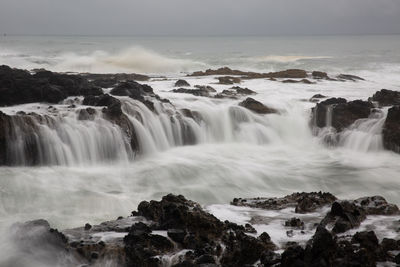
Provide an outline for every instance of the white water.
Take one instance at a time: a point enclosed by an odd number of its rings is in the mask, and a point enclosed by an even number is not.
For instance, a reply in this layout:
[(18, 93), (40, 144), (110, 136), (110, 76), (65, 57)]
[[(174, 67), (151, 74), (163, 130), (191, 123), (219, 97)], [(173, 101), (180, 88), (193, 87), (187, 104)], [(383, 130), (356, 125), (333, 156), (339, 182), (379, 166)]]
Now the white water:
[[(51, 116), (48, 123), (37, 124), (34, 136), (40, 146), (42, 156), (38, 160), (43, 166), (27, 167), (0, 167), (0, 228), (6, 230), (11, 223), (45, 217), (55, 227), (62, 228), (81, 226), (88, 222), (92, 224), (130, 214), (141, 200), (157, 199), (168, 193), (179, 193), (204, 205), (229, 202), (235, 197), (281, 196), (295, 191), (329, 191), (341, 198), (353, 198), (367, 195), (382, 195), (390, 201), (400, 204), (400, 155), (382, 149), (381, 129), (386, 113), (358, 121), (338, 136), (327, 128), (321, 131), (320, 136), (314, 136), (309, 128), (310, 110), (316, 104), (307, 101), (312, 95), (320, 93), (329, 97), (342, 97), (349, 100), (369, 98), (376, 91), (382, 88), (400, 90), (400, 60), (395, 57), (399, 54), (394, 50), (389, 58), (383, 51), (390, 49), (374, 39), (370, 48), (362, 37), (344, 41), (342, 50), (329, 46), (330, 41), (316, 38), (309, 41), (299, 40), (301, 47), (292, 47), (288, 42), (254, 39), (256, 46), (245, 40), (204, 40), (198, 44), (192, 40), (166, 41), (157, 45), (154, 40), (145, 40), (139, 45), (151, 47), (144, 52), (156, 51), (149, 61), (135, 55), (131, 57), (124, 54), (138, 52), (128, 48), (132, 46), (131, 40), (106, 40), (103, 48), (95, 37), (88, 52), (86, 47), (61, 38), (43, 54), (36, 52), (43, 48), (44, 40), (28, 40), (25, 47), (18, 38), (8, 45), (18, 52), (0, 55), (3, 62), (17, 67), (47, 67), (56, 70), (113, 72), (112, 71), (143, 71), (167, 76), (167, 80), (153, 79), (147, 83), (162, 97), (170, 99), (175, 108), (167, 104), (156, 103), (157, 115), (150, 111), (142, 103), (121, 97), (123, 109), (133, 124), (139, 140), (140, 152), (137, 155), (129, 147), (120, 129), (102, 118), (100, 108), (94, 121), (78, 121), (76, 109), (69, 109), (66, 105), (54, 105), (59, 111), (55, 117), (46, 104), (32, 104), (0, 109), (12, 115), (18, 110), (33, 111)], [(257, 115), (237, 105), (242, 99), (214, 99), (170, 92), (176, 80), (183, 77), (192, 85), (211, 85), (219, 92), (231, 86), (215, 84), (217, 80), (214, 77), (187, 77), (178, 71), (198, 70), (208, 66), (229, 65), (258, 71), (279, 70), (287, 67), (302, 67), (309, 70), (329, 71), (329, 75), (349, 72), (367, 79), (359, 82), (319, 81), (317, 84), (283, 84), (269, 80), (244, 80), (241, 85), (258, 93), (252, 97), (277, 110), (281, 114)], [(28, 138), (18, 133), (12, 151), (17, 164), (27, 163), (21, 152), (21, 141)], [(337, 147), (330, 147), (320, 141), (325, 137), (324, 130), (339, 140)], [(185, 108), (200, 113), (202, 121), (182, 116), (179, 110)], [(64, 51), (77, 51), (78, 57), (87, 56), (87, 63)], [(169, 45), (177, 49), (171, 54), (160, 48)], [(122, 60), (122, 63), (114, 64), (104, 59)], [(391, 47), (397, 47), (397, 39), (391, 40)], [(358, 45), (355, 49), (351, 43), (356, 39)], [(115, 43), (118, 48), (115, 52), (110, 47)], [(26, 52), (29, 57), (16, 56)], [(223, 211), (216, 211), (223, 219)], [(279, 235), (272, 236), (279, 241)], [(48, 63), (40, 63), (44, 58)], [(0, 253), (0, 261), (5, 254)]]

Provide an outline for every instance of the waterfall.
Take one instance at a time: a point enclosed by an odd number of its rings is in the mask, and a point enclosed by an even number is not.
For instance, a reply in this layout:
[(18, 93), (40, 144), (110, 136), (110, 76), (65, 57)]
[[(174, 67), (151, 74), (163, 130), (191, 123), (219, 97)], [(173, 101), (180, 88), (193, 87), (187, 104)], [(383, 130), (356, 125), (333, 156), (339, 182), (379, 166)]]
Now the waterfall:
[(384, 149), (383, 144), (382, 130), (387, 114), (387, 108), (381, 112), (376, 112), (372, 114), (370, 118), (357, 120), (354, 124), (340, 134), (340, 145), (346, 148), (358, 151), (366, 152), (371, 151), (379, 151)]

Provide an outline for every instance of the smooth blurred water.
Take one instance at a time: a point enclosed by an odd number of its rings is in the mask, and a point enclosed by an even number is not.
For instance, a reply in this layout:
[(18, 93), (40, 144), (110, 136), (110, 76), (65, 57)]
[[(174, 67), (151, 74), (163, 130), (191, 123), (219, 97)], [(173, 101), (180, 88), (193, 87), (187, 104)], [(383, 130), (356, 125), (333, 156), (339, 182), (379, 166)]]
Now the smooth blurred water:
[[(313, 136), (309, 126), (310, 110), (315, 104), (307, 102), (311, 96), (318, 93), (332, 97), (343, 97), (349, 99), (366, 99), (382, 88), (400, 90), (400, 36), (376, 36), (240, 37), (103, 37), (0, 36), (0, 63), (22, 68), (46, 68), (58, 71), (93, 72), (134, 72), (166, 75), (169, 80), (152, 80), (148, 82), (160, 96), (170, 99), (176, 109), (187, 108), (199, 112), (205, 119), (204, 124), (193, 125), (197, 137), (195, 145), (184, 146), (179, 132), (162, 111), (156, 116), (139, 103), (132, 101), (125, 102), (124, 110), (135, 124), (143, 150), (134, 160), (130, 160), (129, 151), (124, 151), (124, 141), (112, 138), (120, 133), (100, 119), (92, 123), (78, 122), (71, 112), (59, 121), (58, 132), (43, 129), (42, 140), (58, 140), (71, 157), (40, 167), (0, 167), (0, 225), (5, 226), (13, 222), (41, 218), (49, 219), (53, 226), (62, 228), (80, 226), (87, 222), (93, 223), (128, 215), (142, 199), (156, 199), (168, 193), (179, 193), (202, 204), (227, 203), (235, 197), (279, 196), (297, 191), (329, 191), (344, 199), (379, 194), (400, 205), (400, 155), (382, 149), (379, 117), (359, 123), (357, 127), (344, 133), (343, 143), (335, 148), (325, 146), (318, 137)], [(280, 115), (257, 115), (236, 106), (240, 100), (207, 98), (169, 92), (177, 78), (185, 78), (190, 84), (211, 85), (219, 92), (231, 86), (216, 84), (214, 77), (185, 77), (185, 72), (225, 66), (247, 70), (267, 71), (294, 68), (328, 71), (330, 75), (349, 73), (359, 75), (367, 80), (359, 82), (343, 82), (321, 81), (316, 84), (286, 84), (265, 80), (245, 80), (241, 85), (257, 92), (254, 98), (280, 111)], [(39, 103), (15, 107), (1, 108), (8, 113), (14, 113), (20, 109), (41, 111)], [(103, 144), (118, 144), (121, 150), (111, 155), (101, 149)], [(130, 115), (138, 112), (145, 120), (141, 122)], [(47, 142), (47, 149), (56, 149), (56, 145)], [(101, 128), (111, 134), (99, 135)], [(103, 161), (108, 157), (116, 158), (116, 161)]]

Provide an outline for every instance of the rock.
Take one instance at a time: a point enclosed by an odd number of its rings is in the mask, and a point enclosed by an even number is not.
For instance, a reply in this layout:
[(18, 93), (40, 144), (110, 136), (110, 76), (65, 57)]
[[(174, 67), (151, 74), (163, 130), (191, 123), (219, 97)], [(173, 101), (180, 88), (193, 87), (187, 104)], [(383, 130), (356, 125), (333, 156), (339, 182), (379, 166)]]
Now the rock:
[(237, 206), (245, 206), (270, 210), (278, 210), (293, 207), (297, 213), (303, 213), (312, 212), (321, 207), (328, 205), (332, 203), (336, 200), (336, 197), (329, 193), (316, 192), (306, 193), (296, 193), (280, 198), (266, 198), (234, 199), (230, 204)]
[(170, 238), (174, 241), (179, 243), (183, 243), (185, 237), (187, 233), (185, 230), (179, 229), (169, 229), (167, 233)]
[(96, 110), (92, 108), (88, 108), (84, 109), (80, 109), (78, 115), (78, 120), (94, 120), (96, 112)]
[(304, 229), (304, 222), (302, 221), (298, 218), (292, 218), (286, 221), (285, 222), (285, 226), (287, 227), (291, 227), (299, 229)]
[(240, 106), (244, 107), (256, 113), (262, 114), (266, 114), (277, 113), (277, 110), (270, 108), (266, 106), (260, 102), (252, 98), (246, 98), (245, 100), (239, 103), (239, 107)]
[(384, 89), (383, 89), (379, 91), (377, 91), (370, 99), (369, 97), (369, 101), (373, 101), (378, 102), (380, 106), (385, 106), (400, 105), (400, 91), (396, 91)]
[(222, 77), (217, 77), (217, 80), (218, 78), (220, 84), (226, 84), (228, 85), (236, 83), (240, 83), (241, 81), (241, 79), (236, 77), (228, 76), (224, 76)]
[(132, 74), (121, 73), (111, 74), (101, 74), (85, 73), (81, 73), (80, 75), (88, 79), (93, 84), (100, 87), (105, 88), (110, 88), (115, 86), (119, 83), (132, 80), (135, 81), (147, 81), (151, 78), (150, 77), (145, 75), (137, 74), (132, 73)]
[(317, 71), (313, 71), (312, 74), (313, 78), (316, 79), (329, 79), (329, 78), (326, 72)]
[(300, 83), (309, 84), (313, 84), (315, 83), (310, 81), (307, 79), (297, 80), (289, 79), (285, 79), (287, 80), (283, 80), (282, 83)]
[(364, 209), (353, 203), (348, 201), (337, 201), (332, 204), (331, 210), (321, 222), (322, 225), (333, 224), (334, 226), (332, 230), (335, 233), (342, 233), (347, 231), (360, 225), (362, 221), (366, 219), (366, 213)]
[(190, 87), (190, 84), (185, 80), (179, 79), (181, 80), (176, 81), (175, 85), (173, 86), (178, 87)]
[(357, 81), (358, 80), (365, 80), (362, 78), (354, 75), (344, 74), (339, 74), (337, 77), (338, 79), (343, 80)]
[(227, 67), (223, 67), (216, 70), (209, 69), (204, 72), (200, 71), (195, 72), (187, 76), (197, 76), (220, 75), (229, 75), (242, 76), (241, 79), (251, 79), (274, 78), (298, 78), (302, 79), (307, 77), (307, 72), (303, 70), (295, 69), (290, 69), (282, 71), (276, 72), (265, 73), (247, 72), (242, 71), (238, 70), (233, 70)]
[(236, 90), (236, 93), (242, 95), (251, 95), (256, 94), (256, 92), (247, 88), (242, 88), (238, 86), (237, 86), (230, 88)]
[[(371, 102), (364, 101), (360, 100), (356, 100), (348, 102), (342, 98), (331, 98), (329, 99), (317, 104), (313, 109), (312, 116), (312, 121), (316, 124), (314, 125), (321, 128), (331, 126), (339, 132), (348, 127), (352, 124), (359, 119), (368, 118), (371, 113), (373, 106)], [(327, 114), (329, 112), (329, 108), (331, 113), (331, 125), (328, 125)]]
[(191, 95), (198, 96), (209, 97), (210, 95), (208, 90), (204, 89), (194, 89), (178, 88), (179, 89), (174, 89), (170, 92), (178, 93), (193, 94)]
[(397, 205), (388, 203), (382, 196), (374, 196), (370, 197), (364, 197), (354, 200), (354, 204), (359, 206), (363, 208), (363, 209), (367, 215), (387, 215), (387, 216), (400, 214), (399, 207), (398, 209)]
[(216, 90), (212, 87), (208, 85), (204, 86), (205, 85), (195, 85), (194, 87), (201, 90), (209, 92), (213, 93), (211, 92), (216, 92)]
[(297, 69), (290, 69), (286, 70), (277, 72), (268, 73), (267, 78), (279, 78), (294, 79), (298, 78), (299, 79), (303, 79), (307, 77), (307, 73), (305, 70)]
[(391, 150), (395, 152), (400, 153), (400, 106), (394, 106), (389, 109), (388, 112), (383, 128), (382, 135), (383, 133), (383, 143), (385, 148), (389, 150)]
[(311, 99), (318, 98), (325, 98), (327, 97), (321, 94), (316, 94), (312, 96)]
[(140, 84), (134, 81), (126, 81), (128, 82), (123, 82), (119, 84), (109, 92), (113, 95), (122, 96), (128, 96), (132, 98), (140, 101), (144, 101), (144, 95), (153, 94), (153, 89), (149, 86)]

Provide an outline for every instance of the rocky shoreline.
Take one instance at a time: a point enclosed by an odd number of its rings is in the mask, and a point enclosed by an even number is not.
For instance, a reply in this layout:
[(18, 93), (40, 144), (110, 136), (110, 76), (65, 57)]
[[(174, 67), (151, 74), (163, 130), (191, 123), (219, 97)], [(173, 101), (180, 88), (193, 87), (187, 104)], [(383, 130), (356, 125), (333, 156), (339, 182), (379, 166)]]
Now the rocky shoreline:
[[(269, 225), (267, 216), (252, 216), (247, 224), (237, 224), (226, 220), (222, 221), (195, 202), (187, 199), (183, 196), (170, 194), (165, 196), (159, 201), (142, 201), (131, 215), (96, 225), (87, 224), (83, 227), (59, 231), (51, 228), (46, 220), (38, 220), (15, 224), (11, 227), (12, 241), (27, 257), (40, 256), (48, 264), (63, 258), (62, 265), (101, 266), (107, 264), (112, 266), (299, 266), (380, 266), (393, 266), (400, 263), (400, 212), (397, 206), (386, 202), (381, 196), (365, 197), (354, 200), (339, 200), (330, 193), (315, 192), (307, 193), (302, 192), (279, 198), (234, 199), (231, 203), (232, 207), (250, 208), (257, 212), (278, 211), (289, 211), (298, 217), (283, 217), (281, 224), (286, 241), (282, 244), (276, 244), (272, 241), (269, 233), (255, 230), (261, 225)], [(387, 230), (394, 238), (381, 237), (372, 230), (359, 227), (374, 216), (389, 221)], [(302, 242), (291, 241), (296, 239), (292, 236), (307, 236), (306, 232), (310, 232), (310, 238)], [(298, 218), (305, 215), (307, 220)]]
[[(41, 145), (37, 135), (41, 124), (53, 129), (63, 116), (53, 105), (65, 103), (68, 111), (75, 112), (79, 121), (92, 121), (100, 117), (119, 127), (126, 138), (129, 149), (129, 157), (133, 158), (136, 153), (140, 153), (143, 149), (138, 139), (137, 130), (123, 109), (124, 102), (120, 99), (126, 97), (140, 102), (155, 115), (167, 115), (171, 121), (180, 128), (182, 139), (178, 142), (184, 145), (196, 144), (198, 138), (194, 132), (192, 126), (204, 124), (204, 119), (199, 112), (185, 108), (177, 109), (171, 101), (155, 94), (151, 86), (139, 83), (133, 80), (147, 81), (153, 79), (148, 76), (136, 74), (75, 74), (57, 73), (44, 70), (35, 70), (31, 72), (0, 65), (0, 108), (29, 103), (43, 103), (49, 105), (45, 113), (17, 111), (13, 116), (0, 111), (0, 165), (18, 165), (13, 156), (8, 144), (15, 142), (22, 135), (24, 139), (20, 147), (23, 151), (18, 153), (25, 155), (24, 165), (46, 165), (46, 161), (40, 162), (38, 152)], [(400, 153), (400, 92), (382, 89), (366, 100), (358, 100), (348, 101), (342, 98), (329, 98), (321, 94), (313, 95), (309, 101), (316, 103), (311, 113), (310, 126), (315, 134), (322, 137), (328, 145), (339, 145), (342, 134), (357, 122), (375, 117), (386, 117), (382, 130), (384, 149)], [(231, 85), (246, 79), (264, 79), (281, 81), (285, 83), (291, 83), (290, 78), (295, 82), (304, 82), (304, 78), (311, 79), (310, 86), (322, 80), (355, 82), (364, 80), (360, 77), (343, 73), (332, 79), (327, 73), (319, 71), (308, 72), (304, 70), (291, 69), (272, 73), (258, 73), (235, 70), (226, 67), (218, 69), (192, 73), (189, 77), (214, 75), (219, 84)], [(174, 84), (175, 88), (171, 92), (215, 99), (231, 99), (239, 101), (236, 105), (247, 109), (257, 114), (280, 114), (279, 110), (268, 106), (257, 100), (256, 92), (248, 88), (236, 86), (218, 92), (210, 85), (191, 85), (185, 80), (179, 79)], [(136, 112), (132, 114), (139, 122), (144, 123), (142, 114)]]

